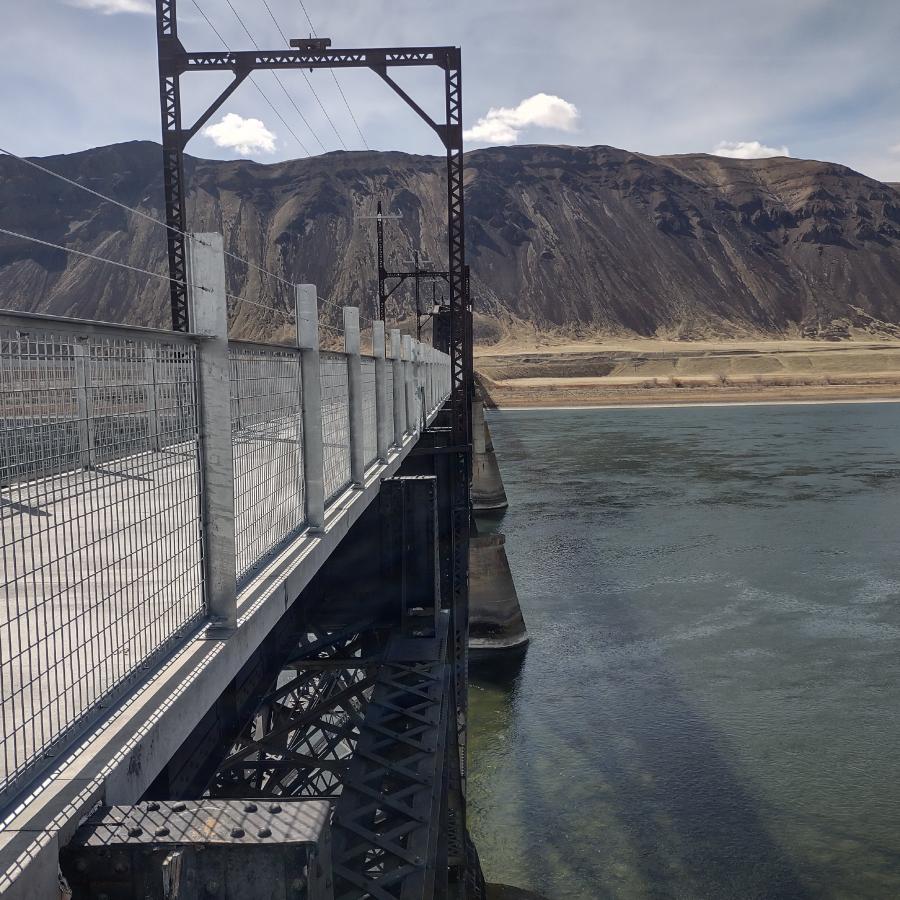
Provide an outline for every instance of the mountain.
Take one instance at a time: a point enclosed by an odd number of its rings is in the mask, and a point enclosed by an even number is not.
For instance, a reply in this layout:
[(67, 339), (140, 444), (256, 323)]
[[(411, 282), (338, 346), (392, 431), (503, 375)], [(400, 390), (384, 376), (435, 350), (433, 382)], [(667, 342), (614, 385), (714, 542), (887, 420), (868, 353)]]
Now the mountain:
[[(900, 191), (841, 165), (794, 159), (735, 160), (703, 155), (654, 157), (607, 147), (522, 146), (471, 151), (466, 158), (467, 252), (472, 271), (478, 336), (486, 342), (508, 331), (555, 331), (576, 336), (602, 333), (690, 337), (839, 331), (849, 324), (900, 323)], [(186, 159), (191, 229), (225, 233), (229, 292), (254, 303), (233, 301), (235, 331), (249, 336), (290, 333), (287, 317), (255, 305), (289, 307), (289, 288), (239, 260), (246, 260), (291, 283), (311, 280), (330, 301), (374, 307), (374, 213), (377, 200), (402, 217), (386, 223), (388, 266), (400, 268), (419, 246), (441, 267), (446, 259), (444, 159), (391, 152), (342, 152), (270, 165)], [(0, 227), (164, 274), (166, 232), (158, 225), (6, 157), (0, 157)], [(156, 325), (167, 323), (167, 284), (163, 281), (0, 234), (0, 306)], [(134, 142), (41, 160), (41, 165), (157, 218), (162, 218), (161, 149), (151, 142)], [(411, 306), (399, 291), (394, 316)]]

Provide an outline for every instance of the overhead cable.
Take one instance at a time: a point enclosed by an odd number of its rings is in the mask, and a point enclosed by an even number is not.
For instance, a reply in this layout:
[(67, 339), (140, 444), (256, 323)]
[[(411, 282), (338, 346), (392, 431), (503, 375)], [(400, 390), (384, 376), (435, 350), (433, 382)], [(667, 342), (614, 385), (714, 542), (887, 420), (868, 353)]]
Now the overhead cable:
[[(4, 148), (0, 147), (0, 152), (29, 166), (94, 196), (119, 207), (159, 226), (206, 246), (205, 242), (201, 241), (195, 236), (135, 208), (123, 203), (32, 161)], [(223, 250), (225, 255), (263, 274), (293, 288), (293, 283), (274, 273), (227, 250)]]
[[(370, 150), (370, 148), (356, 118), (334, 70), (330, 69), (331, 74), (350, 116), (366, 150)], [(318, 37), (303, 0), (299, 0), (300, 5), (309, 25), (313, 37)]]
[[(310, 79), (304, 70), (301, 69), (300, 72), (306, 82), (323, 113), (342, 146), (344, 150), (348, 149), (346, 144), (314, 88)], [(263, 4), (270, 16), (286, 46), (290, 43), (271, 9), (267, 0), (262, 0)]]
[(91, 259), (132, 271), (153, 277), (198, 289), (206, 292), (210, 292), (209, 288), (193, 285), (183, 280), (173, 278), (168, 275), (133, 266), (83, 251), (57, 244), (34, 237), (9, 230), (4, 228), (0, 228), (0, 233), (72, 254)]
[[(273, 71), (272, 74), (293, 107), (301, 119), (309, 130), (324, 152), (326, 148), (311, 125), (306, 118), (280, 78), (277, 72)], [(230, 0), (225, 1), (235, 16), (256, 50), (259, 51), (260, 47), (252, 35), (242, 18)]]
[[(312, 155), (304, 143), (300, 139), (271, 101), (253, 76), (250, 74), (249, 79), (259, 93), (307, 156)], [(232, 52), (231, 48), (202, 8), (198, 4), (197, 0), (190, 0), (222, 44), (229, 52)]]

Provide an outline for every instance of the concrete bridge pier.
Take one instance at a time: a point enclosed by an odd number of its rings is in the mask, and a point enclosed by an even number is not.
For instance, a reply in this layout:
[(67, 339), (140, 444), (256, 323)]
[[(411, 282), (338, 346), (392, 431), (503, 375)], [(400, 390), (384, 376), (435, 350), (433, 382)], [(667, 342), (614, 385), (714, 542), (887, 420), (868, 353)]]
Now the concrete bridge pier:
[[(505, 536), (501, 533), (472, 534), (470, 541), (470, 655), (475, 659), (524, 650), (529, 639), (505, 549)], [(495, 515), (508, 507), (508, 502), (485, 416), (483, 402), (475, 399), (472, 405), (473, 437), (473, 477), (471, 494), (474, 514)]]
[(502, 478), (495, 454), (491, 436), (484, 414), (484, 406), (482, 400), (474, 400), (472, 404), (473, 456), (473, 474), (471, 494), (474, 512), (479, 513), (498, 512), (509, 507)]
[(470, 633), (469, 642), (470, 658), (475, 659), (524, 651), (529, 639), (505, 549), (505, 536), (500, 533), (471, 535), (469, 556), (470, 572)]

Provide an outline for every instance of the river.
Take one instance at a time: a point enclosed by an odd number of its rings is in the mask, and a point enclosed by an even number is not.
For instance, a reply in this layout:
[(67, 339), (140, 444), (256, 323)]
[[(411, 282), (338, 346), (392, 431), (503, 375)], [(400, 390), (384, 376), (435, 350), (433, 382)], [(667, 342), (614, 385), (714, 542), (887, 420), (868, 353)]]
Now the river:
[(520, 668), (476, 673), (470, 692), (470, 823), (488, 879), (540, 891), (552, 900), (656, 897), (719, 898), (900, 897), (900, 403), (495, 412), (489, 420), (511, 507), (500, 523), (532, 643)]

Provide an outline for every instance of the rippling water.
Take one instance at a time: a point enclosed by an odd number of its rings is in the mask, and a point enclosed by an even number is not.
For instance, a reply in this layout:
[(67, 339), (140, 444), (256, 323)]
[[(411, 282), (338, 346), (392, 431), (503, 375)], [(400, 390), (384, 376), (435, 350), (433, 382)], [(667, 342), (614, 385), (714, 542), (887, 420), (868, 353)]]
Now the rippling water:
[(478, 675), (471, 688), (471, 824), (488, 878), (542, 891), (550, 898), (900, 897), (900, 403), (628, 410), (512, 411), (493, 414), (490, 423), (510, 502), (502, 529), (532, 642), (521, 670)]

